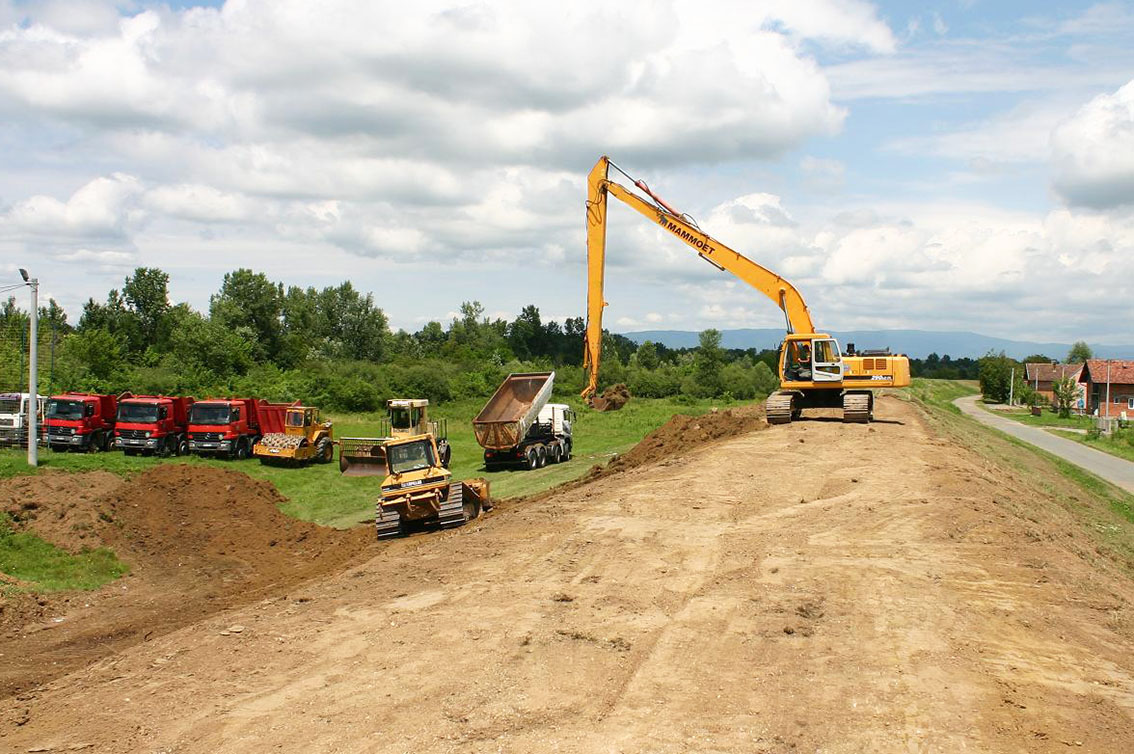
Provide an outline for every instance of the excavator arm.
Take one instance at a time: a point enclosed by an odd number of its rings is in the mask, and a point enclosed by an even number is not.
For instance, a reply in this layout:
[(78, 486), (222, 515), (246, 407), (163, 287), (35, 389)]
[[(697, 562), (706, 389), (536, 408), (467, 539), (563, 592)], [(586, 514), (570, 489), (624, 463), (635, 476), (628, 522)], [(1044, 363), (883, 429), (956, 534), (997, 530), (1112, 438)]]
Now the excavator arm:
[(585, 336), (584, 367), (588, 372), (588, 381), (581, 397), (588, 398), (596, 393), (601, 355), (603, 310), (606, 305), (603, 294), (608, 196), (612, 195), (651, 220), (688, 245), (702, 258), (720, 270), (731, 273), (768, 297), (784, 311), (788, 333), (814, 333), (814, 328), (809, 311), (800, 293), (790, 282), (752, 261), (698, 229), (695, 224), (656, 195), (640, 180), (633, 184), (648, 195), (652, 202), (608, 179), (609, 159), (603, 155), (588, 176), (587, 222), (588, 284), (587, 326)]

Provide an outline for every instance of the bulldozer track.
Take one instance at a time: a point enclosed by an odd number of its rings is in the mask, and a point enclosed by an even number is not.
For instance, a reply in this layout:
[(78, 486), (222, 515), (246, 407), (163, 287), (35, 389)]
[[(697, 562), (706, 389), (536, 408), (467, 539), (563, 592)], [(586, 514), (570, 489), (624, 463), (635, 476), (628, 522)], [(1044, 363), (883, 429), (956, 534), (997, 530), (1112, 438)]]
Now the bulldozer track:
[(843, 421), (849, 423), (868, 423), (872, 417), (873, 395), (869, 392), (846, 392), (843, 397)]
[(376, 506), (376, 517), (375, 521), (377, 536), (378, 539), (384, 539), (396, 537), (402, 535), (402, 518), (400, 513), (396, 511), (385, 510), (379, 502)]
[(786, 424), (792, 422), (793, 414), (794, 395), (789, 392), (777, 392), (769, 396), (766, 402), (766, 416), (768, 424)]
[(463, 484), (459, 482), (451, 483), (448, 498), (442, 502), (438, 517), (438, 522), (441, 528), (455, 528), (467, 523), (463, 505)]

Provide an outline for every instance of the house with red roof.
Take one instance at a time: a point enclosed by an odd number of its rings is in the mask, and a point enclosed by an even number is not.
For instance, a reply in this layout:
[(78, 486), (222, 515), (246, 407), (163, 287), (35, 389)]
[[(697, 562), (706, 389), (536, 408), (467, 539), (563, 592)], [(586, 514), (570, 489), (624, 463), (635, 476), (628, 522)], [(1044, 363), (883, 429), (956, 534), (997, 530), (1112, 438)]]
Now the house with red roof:
[(1079, 385), (1078, 393), (1076, 400), (1072, 402), (1072, 409), (1080, 411), (1085, 411), (1087, 392), (1085, 387), (1080, 381), (1080, 376), (1084, 367), (1083, 363), (1073, 364), (1060, 364), (1056, 362), (1048, 363), (1025, 363), (1026, 383), (1031, 387), (1049, 403), (1054, 406), (1056, 402), (1054, 392), (1054, 384), (1058, 381), (1068, 377)]
[(1115, 359), (1090, 359), (1085, 363), (1079, 379), (1086, 389), (1088, 413), (1102, 417), (1120, 418), (1124, 415), (1129, 418), (1134, 418), (1134, 361)]

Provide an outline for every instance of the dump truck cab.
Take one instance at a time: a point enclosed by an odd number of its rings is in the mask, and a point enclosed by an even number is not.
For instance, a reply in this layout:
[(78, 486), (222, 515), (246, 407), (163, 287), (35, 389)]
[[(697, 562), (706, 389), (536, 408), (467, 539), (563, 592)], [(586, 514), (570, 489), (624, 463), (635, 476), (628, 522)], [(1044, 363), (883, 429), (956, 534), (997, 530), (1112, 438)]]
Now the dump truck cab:
[(128, 455), (141, 454), (174, 455), (188, 454), (188, 415), (190, 406), (196, 401), (193, 397), (150, 395), (140, 395), (122, 400), (118, 404), (115, 428), (115, 447), (122, 449)]
[[(118, 397), (111, 395), (80, 393), (68, 393), (54, 396), (47, 401), (43, 431), (47, 444), (54, 450), (102, 451), (113, 447), (114, 432)], [(120, 397), (127, 398), (131, 395), (127, 393)]]

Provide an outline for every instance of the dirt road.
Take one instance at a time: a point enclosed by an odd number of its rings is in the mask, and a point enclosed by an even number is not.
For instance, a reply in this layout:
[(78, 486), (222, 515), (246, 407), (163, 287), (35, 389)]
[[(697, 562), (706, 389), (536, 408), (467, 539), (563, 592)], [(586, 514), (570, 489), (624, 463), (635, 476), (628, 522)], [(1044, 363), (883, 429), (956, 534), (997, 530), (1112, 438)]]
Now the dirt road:
[(955, 400), (954, 404), (966, 414), (979, 421), (1058, 456), (1134, 494), (1134, 463), (1056, 435), (1042, 428), (1025, 425), (994, 414), (980, 407), (977, 403), (980, 396), (966, 396)]
[(154, 639), (0, 705), (3, 751), (44, 751), (89, 744), (84, 751), (191, 752), (303, 751), (454, 752), (797, 752), (1122, 751), (1134, 737), (1134, 591), (1128, 578), (1093, 553), (1091, 541), (1059, 506), (1037, 503), (1034, 492), (930, 432), (913, 406), (886, 398), (877, 413), (889, 421), (867, 426), (815, 421), (756, 432), (525, 505), (506, 506), (465, 529), (395, 541), (362, 566)]

